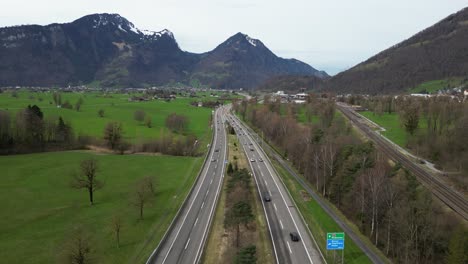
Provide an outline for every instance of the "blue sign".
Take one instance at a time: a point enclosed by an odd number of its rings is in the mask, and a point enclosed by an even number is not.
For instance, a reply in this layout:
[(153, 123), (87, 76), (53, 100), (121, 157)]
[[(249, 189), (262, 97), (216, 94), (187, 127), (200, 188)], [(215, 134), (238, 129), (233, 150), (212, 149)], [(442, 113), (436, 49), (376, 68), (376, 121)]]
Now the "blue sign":
[(344, 248), (344, 239), (327, 239), (327, 250), (343, 250)]

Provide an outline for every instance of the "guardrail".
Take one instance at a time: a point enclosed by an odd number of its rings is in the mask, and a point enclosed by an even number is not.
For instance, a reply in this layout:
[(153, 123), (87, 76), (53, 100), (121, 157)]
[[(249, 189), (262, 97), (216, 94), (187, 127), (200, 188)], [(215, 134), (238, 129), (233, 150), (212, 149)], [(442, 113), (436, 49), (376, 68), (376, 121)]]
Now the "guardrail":
[(205, 158), (203, 164), (200, 169), (198, 173), (197, 178), (192, 185), (190, 190), (176, 214), (171, 223), (169, 227), (166, 231), (163, 237), (156, 248), (152, 253), (146, 262), (146, 264), (150, 264), (151, 263), (155, 260), (156, 254), (160, 248), (162, 244), (166, 242), (168, 234), (172, 231), (174, 227), (174, 223), (178, 220), (181, 214), (181, 212), (187, 205), (187, 200), (191, 195), (194, 189), (194, 187), (199, 181), (201, 177), (200, 176), (202, 173), (206, 165), (208, 158), (209, 154), (212, 152), (214, 136), (216, 132), (215, 124), (214, 118), (213, 120), (213, 129), (214, 133), (212, 133), (211, 143), (209, 148), (205, 155)]

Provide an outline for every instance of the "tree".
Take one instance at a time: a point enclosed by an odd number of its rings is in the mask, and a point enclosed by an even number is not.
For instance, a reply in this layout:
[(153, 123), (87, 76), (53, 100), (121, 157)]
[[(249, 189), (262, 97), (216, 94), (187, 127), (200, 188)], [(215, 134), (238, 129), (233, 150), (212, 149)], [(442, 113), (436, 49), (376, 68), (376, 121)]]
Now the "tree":
[(92, 206), (94, 202), (93, 196), (95, 191), (101, 189), (104, 184), (97, 179), (97, 175), (98, 165), (97, 160), (93, 159), (85, 159), (80, 164), (80, 170), (78, 174), (74, 174), (72, 179), (71, 186), (77, 189), (87, 189), (89, 194), (89, 199)]
[(103, 109), (99, 109), (98, 114), (98, 116), (102, 118), (102, 116), (103, 118), (105, 113)]
[(106, 140), (109, 147), (110, 145), (111, 149), (115, 149), (121, 143), (122, 137), (122, 124), (117, 122), (108, 122), (104, 130), (104, 140)]
[(114, 232), (115, 237), (118, 247), (120, 247), (120, 234), (122, 226), (122, 218), (118, 215), (117, 215), (112, 218), (111, 226), (113, 234)]
[(81, 108), (81, 106), (83, 103), (84, 102), (82, 98), (80, 97), (76, 103), (75, 106), (75, 110), (79, 112)]
[(70, 142), (73, 138), (73, 132), (71, 126), (66, 124), (65, 123), (62, 118), (63, 117), (59, 117), (58, 123), (56, 129), (56, 137), (57, 141), (66, 142)]
[(139, 122), (143, 122), (146, 114), (143, 110), (136, 110), (134, 113), (134, 119)]
[(414, 102), (408, 102), (402, 106), (402, 109), (400, 114), (400, 118), (403, 125), (405, 129), (410, 135), (414, 135), (414, 133), (418, 127), (419, 123), (419, 104), (418, 104)]
[(448, 253), (445, 261), (449, 264), (460, 264), (468, 262), (468, 233), (461, 225), (453, 231), (449, 244)]
[(53, 95), (53, 100), (56, 106), (60, 106), (62, 103), (61, 93), (57, 92), (54, 92)]
[(150, 128), (152, 127), (152, 120), (150, 116), (146, 116), (145, 120), (144, 122), (147, 127)]
[(92, 248), (91, 238), (86, 231), (82, 228), (77, 228), (71, 235), (69, 240), (64, 244), (64, 248), (62, 254), (62, 258), (61, 263), (80, 264), (87, 264), (95, 262), (93, 257), (94, 253), (93, 246)]
[(182, 115), (178, 115), (175, 113), (171, 113), (166, 119), (166, 126), (170, 129), (178, 133), (185, 131), (188, 125), (188, 119), (187, 117)]
[(236, 240), (236, 245), (238, 249), (239, 245), (240, 225), (243, 224), (245, 225), (254, 219), (254, 214), (253, 216), (251, 205), (243, 201), (240, 201), (235, 204), (234, 205), (227, 214), (226, 218), (225, 219), (225, 225), (228, 226), (236, 226), (237, 231)]
[(144, 208), (150, 200), (150, 191), (148, 187), (148, 185), (145, 179), (141, 179), (136, 185), (131, 198), (131, 204), (138, 208), (139, 209), (139, 213), (140, 219), (143, 219)]

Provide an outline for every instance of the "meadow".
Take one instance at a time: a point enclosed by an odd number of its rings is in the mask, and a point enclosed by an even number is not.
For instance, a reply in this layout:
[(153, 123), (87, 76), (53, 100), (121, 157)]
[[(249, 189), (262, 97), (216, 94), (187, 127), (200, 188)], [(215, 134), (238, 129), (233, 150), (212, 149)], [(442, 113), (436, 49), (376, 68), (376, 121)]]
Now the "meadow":
[[(89, 236), (95, 263), (144, 263), (159, 242), (194, 182), (204, 161), (204, 156), (194, 157), (167, 156), (158, 154), (148, 155), (113, 155), (80, 150), (7, 156), (0, 156), (0, 205), (2, 209), (0, 220), (0, 257), (2, 263), (50, 263), (59, 262), (59, 258), (66, 250), (64, 245), (70, 242), (73, 233), (80, 227)], [(141, 102), (131, 102), (127, 99), (133, 95), (114, 93), (105, 95), (97, 92), (81, 93), (62, 93), (62, 102), (69, 101), (73, 106), (81, 97), (84, 102), (79, 111), (56, 107), (50, 92), (39, 93), (21, 90), (17, 92), (15, 97), (11, 92), (0, 93), (0, 110), (9, 111), (14, 122), (16, 112), (30, 105), (38, 105), (44, 114), (44, 119), (61, 117), (72, 126), (76, 135), (82, 134), (102, 138), (104, 127), (110, 121), (122, 122), (125, 139), (132, 142), (144, 139), (156, 138), (165, 133), (170, 133), (165, 124), (166, 117), (172, 113), (187, 116), (189, 123), (184, 135), (194, 135), (205, 144), (211, 140), (210, 118), (212, 109), (190, 105), (191, 101), (214, 100), (207, 94), (201, 94), (199, 98), (178, 98), (172, 101), (156, 100)], [(87, 191), (72, 189), (70, 185), (72, 172), (78, 172), (80, 161), (91, 158), (97, 159), (99, 167), (97, 177), (104, 182), (104, 188), (95, 192), (95, 205), (90, 205)], [(152, 176), (156, 183), (156, 193), (145, 208), (143, 220), (139, 220), (139, 209), (132, 204), (131, 198), (138, 181), (147, 176)], [(133, 119), (135, 110), (142, 110), (153, 119), (151, 129)], [(119, 248), (112, 232), (112, 218), (121, 217), (122, 225)], [(98, 117), (99, 109), (104, 109), (104, 117)], [(202, 152), (206, 152), (206, 147), (202, 147)]]
[[(206, 133), (210, 118), (211, 113), (211, 109), (191, 106), (190, 102), (206, 98), (181, 98), (168, 102), (161, 100), (156, 100), (140, 102), (128, 102), (131, 95), (117, 93), (104, 95), (96, 92), (90, 93), (62, 93), (62, 102), (69, 101), (73, 106), (81, 97), (84, 102), (81, 107), (80, 111), (62, 108), (57, 108), (53, 102), (52, 93), (50, 92), (39, 93), (26, 91), (17, 92), (18, 97), (13, 97), (11, 93), (0, 93), (0, 110), (5, 110), (9, 111), (13, 114), (29, 105), (38, 105), (44, 113), (45, 118), (52, 118), (61, 116), (64, 120), (72, 126), (76, 135), (82, 134), (97, 137), (102, 137), (104, 128), (107, 123), (111, 121), (121, 122), (123, 126), (124, 136), (127, 140), (134, 141), (143, 139), (158, 138), (161, 134), (170, 132), (165, 125), (165, 119), (169, 114), (174, 113), (187, 116), (189, 122), (186, 134), (194, 135), (199, 139), (204, 138), (206, 141)], [(145, 111), (146, 115), (151, 117), (152, 126), (150, 129), (142, 123), (134, 120), (134, 111), (141, 110)], [(104, 110), (104, 117), (99, 117), (98, 112), (100, 109)]]
[[(2, 173), (0, 187), (0, 202), (2, 210), (0, 221), (0, 257), (3, 263), (48, 263), (55, 262), (57, 257), (63, 250), (62, 245), (69, 240), (74, 228), (81, 226), (90, 235), (95, 257), (98, 263), (130, 263), (143, 262), (157, 245), (191, 186), (203, 162), (203, 157), (188, 157), (129, 155), (105, 155), (82, 151), (70, 151), (9, 156), (0, 157), (0, 166)], [(99, 168), (97, 177), (105, 183), (103, 188), (95, 192), (95, 205), (90, 205), (86, 190), (78, 190), (70, 188), (71, 172), (78, 170), (79, 162), (88, 158), (98, 159)], [(131, 195), (137, 181), (145, 176), (154, 176), (156, 184), (156, 194), (151, 203), (144, 211), (144, 219), (139, 221), (139, 209), (131, 204)], [(119, 249), (111, 231), (111, 222), (114, 216), (122, 217), (121, 245)]]
[[(406, 147), (409, 139), (409, 135), (401, 124), (399, 117), (397, 113), (387, 114), (389, 113), (384, 113), (380, 115), (376, 115), (371, 111), (364, 111), (359, 113), (377, 124), (387, 130), (380, 133), (393, 142), (402, 147)], [(419, 122), (419, 126), (417, 130), (416, 129), (416, 134), (423, 133), (427, 127), (427, 123), (425, 118), (421, 118)]]

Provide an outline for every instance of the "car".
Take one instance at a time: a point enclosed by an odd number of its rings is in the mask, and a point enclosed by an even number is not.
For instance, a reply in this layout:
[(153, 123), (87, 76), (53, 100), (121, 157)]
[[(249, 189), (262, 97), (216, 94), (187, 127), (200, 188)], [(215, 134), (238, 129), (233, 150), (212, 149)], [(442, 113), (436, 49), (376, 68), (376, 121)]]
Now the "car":
[(254, 151), (254, 149), (252, 148), (249, 149), (252, 151)]
[(300, 241), (300, 237), (298, 233), (294, 231), (292, 232), (290, 232), (290, 234), (291, 240), (295, 242)]
[(252, 143), (248, 144), (251, 146), (254, 144)]
[(263, 162), (264, 161), (260, 158), (259, 157), (259, 162)]
[(216, 159), (213, 159), (210, 161), (215, 162), (216, 162)]
[(250, 162), (255, 162), (255, 159), (250, 159)]
[(270, 192), (264, 192), (263, 198), (265, 202), (270, 202), (271, 201), (271, 197), (269, 193)]
[(215, 149), (215, 152), (219, 152), (219, 149)]

